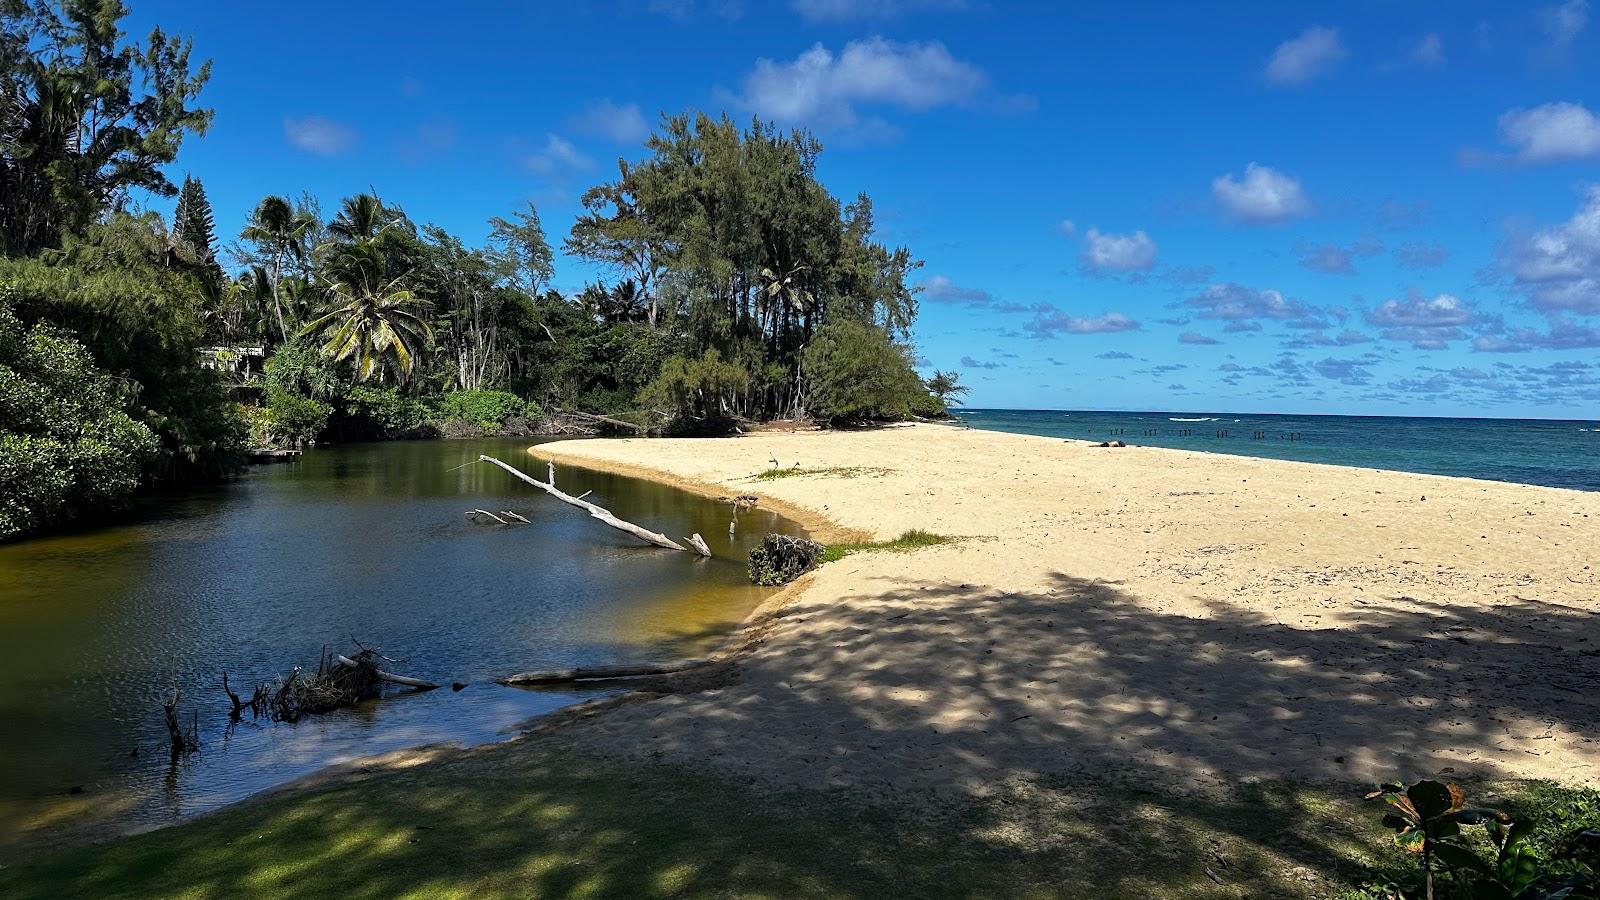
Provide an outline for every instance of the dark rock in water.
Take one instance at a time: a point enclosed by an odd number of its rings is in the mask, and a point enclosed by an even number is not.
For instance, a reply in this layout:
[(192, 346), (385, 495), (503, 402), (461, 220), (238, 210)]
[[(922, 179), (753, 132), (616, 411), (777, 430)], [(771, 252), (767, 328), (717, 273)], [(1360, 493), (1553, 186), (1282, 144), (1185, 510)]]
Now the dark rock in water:
[(823, 545), (815, 541), (778, 534), (767, 534), (759, 545), (751, 550), (749, 556), (749, 575), (752, 582), (763, 586), (774, 586), (788, 583), (815, 565), (824, 549)]
[(458, 682), (453, 682), (451, 686), (452, 691), (458, 692), (464, 689), (468, 686), (466, 683)]

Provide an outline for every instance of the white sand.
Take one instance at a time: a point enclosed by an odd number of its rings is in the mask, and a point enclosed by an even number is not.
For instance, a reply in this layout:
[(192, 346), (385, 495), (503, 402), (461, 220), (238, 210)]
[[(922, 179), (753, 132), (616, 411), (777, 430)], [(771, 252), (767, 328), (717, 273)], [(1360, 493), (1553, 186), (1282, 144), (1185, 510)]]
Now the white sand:
[[(858, 554), (825, 566), (799, 586), (723, 686), (623, 705), (578, 726), (582, 738), (638, 753), (711, 763), (770, 783), (982, 790), (1006, 778), (1124, 772), (1203, 787), (1254, 777), (1362, 783), (1455, 771), (1600, 784), (1600, 571), (1600, 494), (1150, 448), (1102, 449), (1080, 442), (919, 425), (871, 432), (760, 434), (736, 439), (581, 441), (539, 446), (537, 456), (664, 479), (711, 493), (754, 493), (827, 533), (854, 528), (885, 539), (915, 527), (971, 540), (915, 552)], [(883, 467), (889, 472), (752, 480), (775, 457), (786, 467)]]

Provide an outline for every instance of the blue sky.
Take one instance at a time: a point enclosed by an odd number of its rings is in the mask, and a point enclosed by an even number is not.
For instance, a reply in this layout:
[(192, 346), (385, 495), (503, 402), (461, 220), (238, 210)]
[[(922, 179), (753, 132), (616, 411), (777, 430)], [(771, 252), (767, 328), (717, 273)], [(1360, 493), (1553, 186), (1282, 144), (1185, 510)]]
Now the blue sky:
[[(838, 197), (866, 190), (876, 201), (881, 237), (925, 259), (917, 348), (929, 365), (963, 372), (973, 406), (1600, 418), (1600, 10), (1581, 0), (1542, 3), (1138, 4), (1016, 4), (975, 0), (578, 0), (565, 4), (261, 3), (200, 5), (133, 0), (132, 31), (155, 25), (190, 36), (215, 69), (204, 99), (218, 112), (210, 133), (186, 143), (177, 167), (203, 179), (226, 237), (263, 194), (313, 192), (331, 209), (340, 197), (371, 187), (415, 217), (481, 240), (487, 219), (534, 201), (555, 244), (568, 230), (582, 189), (612, 175), (617, 157), (635, 158), (659, 113), (701, 108), (813, 128), (826, 146), (818, 174)], [(556, 287), (574, 291), (596, 274), (578, 260), (559, 258)]]

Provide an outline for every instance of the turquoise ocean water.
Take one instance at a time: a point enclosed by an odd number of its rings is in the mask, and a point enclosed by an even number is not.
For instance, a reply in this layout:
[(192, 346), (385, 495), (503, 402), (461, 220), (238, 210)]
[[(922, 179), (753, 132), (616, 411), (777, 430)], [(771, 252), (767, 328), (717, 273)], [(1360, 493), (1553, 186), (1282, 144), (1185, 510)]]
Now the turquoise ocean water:
[(1013, 433), (1088, 440), (1119, 439), (1131, 444), (1453, 476), (1586, 490), (1600, 490), (1600, 420), (1536, 420), (1284, 415), (1175, 412), (1132, 412), (970, 409), (957, 412), (970, 427)]

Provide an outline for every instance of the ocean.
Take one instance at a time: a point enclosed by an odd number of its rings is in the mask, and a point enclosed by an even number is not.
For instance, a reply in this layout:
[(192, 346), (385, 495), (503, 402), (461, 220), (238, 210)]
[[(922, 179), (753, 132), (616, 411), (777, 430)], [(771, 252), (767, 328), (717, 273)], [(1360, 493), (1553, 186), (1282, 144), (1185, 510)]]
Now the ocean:
[(963, 409), (956, 414), (971, 427), (1013, 433), (1085, 440), (1122, 440), (1129, 444), (1472, 478), (1584, 490), (1600, 490), (1600, 420), (1485, 419), (1244, 414), (1226, 413)]

